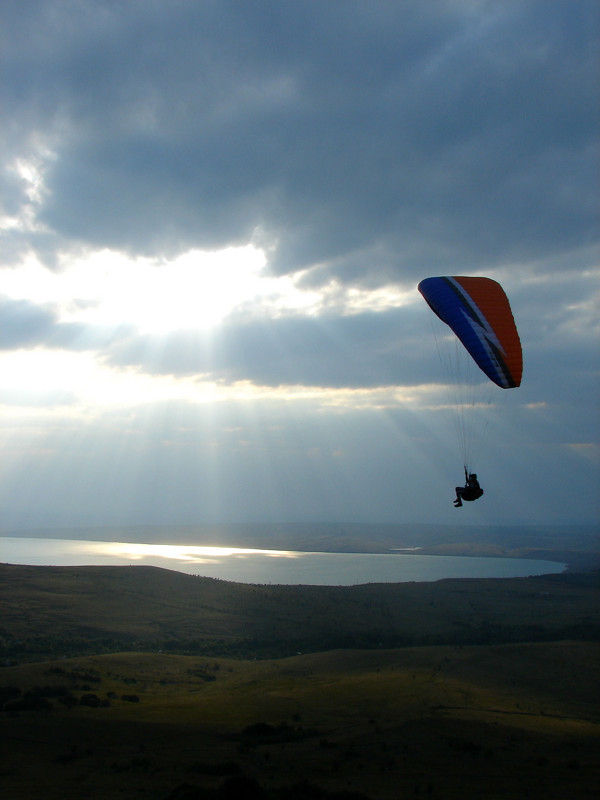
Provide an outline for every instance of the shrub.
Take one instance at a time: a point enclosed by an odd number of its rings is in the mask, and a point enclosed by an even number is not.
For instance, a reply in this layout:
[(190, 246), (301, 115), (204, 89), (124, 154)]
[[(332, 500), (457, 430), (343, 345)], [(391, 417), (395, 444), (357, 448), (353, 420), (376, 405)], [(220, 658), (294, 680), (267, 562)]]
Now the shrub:
[(13, 701), (21, 695), (21, 689), (17, 687), (13, 686), (9, 686), (5, 687), (0, 687), (0, 709), (4, 708), (6, 703)]
[(94, 707), (94, 708), (99, 707), (101, 702), (99, 698), (94, 694), (88, 693), (81, 696), (80, 700), (80, 704), (85, 706)]

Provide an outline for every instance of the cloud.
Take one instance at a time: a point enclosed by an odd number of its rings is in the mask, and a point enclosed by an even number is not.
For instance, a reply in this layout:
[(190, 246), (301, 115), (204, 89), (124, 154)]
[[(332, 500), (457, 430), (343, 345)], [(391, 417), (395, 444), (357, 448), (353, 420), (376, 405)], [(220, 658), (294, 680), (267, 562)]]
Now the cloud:
[(48, 350), (97, 351), (108, 345), (115, 336), (124, 336), (124, 331), (117, 328), (98, 325), (94, 326), (81, 323), (61, 321), (59, 309), (53, 304), (40, 305), (26, 300), (9, 298), (0, 296), (0, 314), (2, 321), (0, 328), (0, 350), (8, 351), (41, 348)]
[[(0, 345), (5, 350), (40, 348), (90, 353), (99, 366), (149, 376), (217, 382), (225, 386), (245, 381), (259, 387), (309, 387), (327, 389), (373, 389), (379, 387), (413, 387), (445, 382), (447, 375), (440, 361), (432, 328), (437, 322), (414, 288), (399, 307), (385, 307), (385, 302), (394, 302), (394, 295), (382, 297), (383, 309), (361, 311), (360, 303), (374, 303), (378, 294), (353, 297), (333, 292), (331, 304), (325, 295), (306, 311), (294, 309), (279, 310), (274, 317), (267, 297), (264, 305), (231, 313), (217, 326), (206, 329), (177, 329), (156, 333), (141, 331), (133, 322), (109, 325), (62, 321), (57, 307), (5, 299), (0, 305), (4, 323)], [(568, 275), (533, 280), (516, 289), (511, 299), (524, 350), (523, 403), (545, 402), (550, 398), (571, 404), (590, 403), (600, 366), (596, 346), (598, 334), (594, 329), (598, 279), (595, 274)], [(154, 312), (160, 317), (160, 298)]]
[(152, 255), (254, 242), (268, 247), (271, 270), (282, 273), (315, 266), (320, 280), (388, 282), (446, 270), (452, 263), (470, 269), (569, 251), (597, 239), (593, 149), (598, 140), (597, 71), (598, 22), (594, 3), (581, 0), (575, 14), (570, 3), (405, 3), (381, 2), (366, 15), (363, 3), (345, 3), (344, 16), (331, 4), (172, 3), (145, 9), (105, 1), (93, 7), (71, 2), (35, 4), (35, 15), (11, 2), (5, 12), (6, 65), (12, 75), (6, 97), (11, 157), (38, 158), (41, 145), (54, 156), (46, 159), (39, 221), (62, 238)]
[(115, 342), (105, 353), (106, 361), (113, 366), (134, 366), (153, 374), (184, 376), (196, 375), (230, 383), (247, 380), (262, 386), (296, 385), (330, 387), (372, 387), (416, 383), (432, 379), (434, 374), (421, 364), (425, 347), (421, 331), (415, 327), (415, 312), (396, 311), (359, 314), (346, 317), (289, 317), (224, 324), (208, 334), (193, 332), (177, 332), (161, 338), (133, 336)]
[(55, 315), (50, 311), (23, 300), (13, 301), (0, 297), (0, 314), (2, 318), (2, 325), (0, 329), (0, 349), (13, 349), (21, 347), (30, 347), (44, 342), (56, 321)]
[[(221, 0), (138, 4), (104, 0), (7, 0), (3, 5), (0, 169), (2, 253), (0, 355), (3, 369), (7, 481), (0, 487), (3, 518), (26, 519), (34, 506), (45, 519), (183, 521), (218, 519), (447, 519), (448, 503), (439, 487), (454, 486), (457, 455), (451, 411), (436, 385), (442, 378), (427, 308), (414, 287), (427, 274), (487, 274), (501, 281), (510, 297), (524, 348), (524, 381), (518, 392), (498, 392), (490, 409), (488, 454), (483, 462), (487, 503), (474, 510), (478, 520), (597, 520), (597, 475), (591, 468), (598, 435), (598, 263), (599, 17), (595, 0), (357, 2), (336, 3)], [(254, 253), (255, 262), (234, 262), (225, 247)], [(563, 497), (577, 495), (577, 508), (565, 506)]]

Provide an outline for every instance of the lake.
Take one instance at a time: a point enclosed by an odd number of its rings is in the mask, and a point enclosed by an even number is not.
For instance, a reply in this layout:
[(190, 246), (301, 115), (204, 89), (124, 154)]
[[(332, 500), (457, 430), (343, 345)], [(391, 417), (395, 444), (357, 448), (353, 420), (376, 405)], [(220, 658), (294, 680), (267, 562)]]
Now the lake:
[(382, 554), (315, 552), (251, 549), (194, 545), (150, 544), (64, 539), (0, 537), (0, 562), (16, 564), (64, 566), (105, 565), (150, 565), (192, 574), (249, 584), (324, 585), (348, 586), (368, 583), (425, 582), (449, 578), (498, 578), (523, 577), (562, 572), (567, 565), (550, 561), (526, 559), (421, 555), (414, 548)]

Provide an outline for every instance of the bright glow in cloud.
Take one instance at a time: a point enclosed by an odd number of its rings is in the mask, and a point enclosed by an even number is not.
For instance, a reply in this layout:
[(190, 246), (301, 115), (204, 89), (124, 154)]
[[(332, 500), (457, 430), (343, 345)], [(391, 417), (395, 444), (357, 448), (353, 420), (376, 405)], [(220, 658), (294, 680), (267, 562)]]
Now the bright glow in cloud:
[(13, 231), (30, 232), (46, 230), (45, 226), (41, 224), (37, 218), (37, 212), (44, 198), (46, 191), (44, 184), (44, 173), (47, 166), (56, 156), (46, 147), (39, 145), (37, 155), (26, 158), (17, 158), (7, 168), (7, 173), (15, 176), (22, 188), (24, 201), (16, 214), (0, 216), (0, 231), (5, 232)]
[(273, 277), (262, 273), (266, 262), (263, 251), (249, 245), (210, 252), (191, 250), (168, 262), (159, 263), (146, 258), (131, 259), (120, 253), (107, 250), (97, 251), (76, 259), (64, 257), (61, 271), (50, 272), (31, 256), (19, 269), (5, 270), (0, 277), (0, 292), (10, 298), (54, 306), (60, 322), (73, 322), (115, 327), (122, 325), (135, 327), (141, 334), (160, 334), (182, 329), (205, 329), (213, 327), (234, 311), (241, 316), (265, 316), (274, 318), (291, 313), (314, 316), (334, 306), (342, 315), (383, 310), (415, 301), (412, 292), (402, 292), (392, 286), (372, 290), (353, 288), (343, 290), (334, 282), (318, 291), (298, 288), (298, 279), (290, 276)]
[(19, 269), (3, 274), (1, 284), (5, 294), (14, 299), (26, 299), (33, 302), (56, 304), (61, 321), (113, 326), (132, 325), (144, 333), (162, 333), (178, 329), (210, 327), (217, 323), (238, 304), (252, 297), (257, 290), (260, 271), (265, 263), (261, 251), (249, 247), (229, 248), (215, 253), (190, 251), (169, 263), (159, 263), (146, 258), (129, 259), (123, 254), (107, 250), (93, 252), (82, 258), (74, 259), (64, 258), (61, 272), (51, 273), (34, 260), (30, 260)]
[(256, 385), (248, 381), (238, 381), (231, 384), (222, 384), (199, 377), (156, 376), (140, 373), (133, 369), (119, 370), (102, 366), (90, 352), (77, 353), (36, 349), (29, 351), (11, 351), (0, 354), (0, 370), (3, 376), (3, 400), (6, 414), (9, 406), (28, 408), (28, 414), (47, 413), (49, 408), (57, 409), (62, 407), (71, 414), (93, 414), (104, 409), (143, 405), (174, 400), (203, 404), (228, 400), (242, 403), (281, 402), (309, 403), (340, 412), (359, 409), (384, 409), (402, 406), (417, 407), (430, 397), (439, 395), (440, 386), (351, 388), (334, 388), (294, 386), (273, 387)]
[(120, 370), (107, 368), (98, 363), (91, 353), (75, 353), (37, 349), (30, 351), (17, 351), (0, 354), (0, 369), (3, 375), (3, 397), (5, 403), (30, 407), (30, 412), (36, 407), (68, 406), (71, 413), (88, 413), (111, 407), (122, 407), (174, 400), (186, 400), (194, 402), (212, 402), (220, 393), (215, 384), (209, 381), (200, 381), (190, 378), (175, 379), (170, 376), (157, 377), (137, 373), (134, 369)]

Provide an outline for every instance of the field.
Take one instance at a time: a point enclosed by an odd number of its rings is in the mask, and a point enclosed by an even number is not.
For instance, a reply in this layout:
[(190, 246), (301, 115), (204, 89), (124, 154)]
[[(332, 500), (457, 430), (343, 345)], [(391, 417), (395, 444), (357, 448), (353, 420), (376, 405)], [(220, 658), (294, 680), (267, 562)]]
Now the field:
[[(440, 647), (379, 651), (338, 651), (265, 661), (217, 659), (207, 661), (188, 656), (119, 654), (7, 668), (2, 676), (5, 687), (19, 686), (21, 699), (38, 695), (39, 707), (2, 714), (1, 784), (4, 798), (82, 798), (132, 797), (161, 798), (182, 796), (181, 785), (207, 789), (244, 775), (275, 796), (318, 797), (320, 792), (355, 791), (372, 798), (431, 797), (592, 797), (598, 785), (599, 708), (590, 701), (599, 694), (597, 667), (600, 650), (597, 644), (566, 643), (464, 648)], [(304, 782), (304, 796), (282, 790)]]
[(148, 798), (158, 800), (229, 798), (288, 800), (371, 798), (593, 798), (600, 786), (599, 583), (597, 572), (525, 579), (452, 581), (355, 587), (286, 587), (231, 584), (145, 567), (79, 568), (13, 567), (0, 565), (0, 630), (5, 665), (0, 671), (0, 793), (3, 798)]

